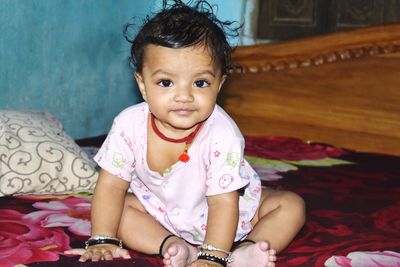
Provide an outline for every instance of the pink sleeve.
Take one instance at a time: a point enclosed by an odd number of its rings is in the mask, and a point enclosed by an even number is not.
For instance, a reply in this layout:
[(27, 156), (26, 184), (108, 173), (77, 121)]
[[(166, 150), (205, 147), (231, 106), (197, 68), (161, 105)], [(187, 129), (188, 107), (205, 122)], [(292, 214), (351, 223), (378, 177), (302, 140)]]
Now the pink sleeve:
[(248, 177), (242, 175), (242, 169), (244, 165), (243, 157), (244, 143), (244, 139), (236, 137), (228, 138), (225, 136), (224, 140), (222, 140), (215, 142), (210, 151), (210, 166), (208, 170), (207, 185), (207, 189), (206, 196), (213, 195), (234, 191), (243, 187), (249, 183)]
[(113, 125), (105, 141), (100, 149), (94, 158), (100, 167), (109, 172), (129, 182), (132, 180), (131, 175), (134, 170), (135, 162), (133, 150), (132, 141), (128, 137), (127, 131), (122, 127), (122, 123), (116, 118), (113, 123)]

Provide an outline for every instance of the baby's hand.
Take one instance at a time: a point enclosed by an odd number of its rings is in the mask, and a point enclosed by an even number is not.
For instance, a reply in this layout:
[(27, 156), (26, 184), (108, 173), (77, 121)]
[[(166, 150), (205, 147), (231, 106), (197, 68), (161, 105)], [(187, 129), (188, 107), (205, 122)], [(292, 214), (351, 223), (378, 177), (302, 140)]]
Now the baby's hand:
[(220, 264), (205, 260), (195, 260), (195, 261), (191, 263), (188, 267), (221, 267), (222, 265)]
[(66, 254), (73, 255), (81, 255), (81, 256), (78, 261), (84, 262), (88, 260), (92, 260), (94, 262), (101, 260), (111, 260), (114, 258), (119, 258), (130, 259), (130, 256), (128, 250), (119, 247), (114, 245), (94, 245), (96, 246), (92, 246), (87, 249), (82, 248), (76, 249), (71, 249), (63, 252)]

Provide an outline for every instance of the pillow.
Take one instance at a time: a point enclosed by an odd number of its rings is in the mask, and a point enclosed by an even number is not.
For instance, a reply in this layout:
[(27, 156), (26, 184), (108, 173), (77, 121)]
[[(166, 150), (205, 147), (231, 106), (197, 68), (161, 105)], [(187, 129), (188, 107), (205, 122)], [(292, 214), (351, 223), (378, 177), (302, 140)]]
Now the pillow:
[(89, 158), (86, 154), (63, 129), (63, 126), (59, 120), (48, 112), (30, 111), (0, 110), (0, 196), (31, 193), (39, 194), (58, 193), (92, 192), (96, 183), (98, 175), (95, 162)]

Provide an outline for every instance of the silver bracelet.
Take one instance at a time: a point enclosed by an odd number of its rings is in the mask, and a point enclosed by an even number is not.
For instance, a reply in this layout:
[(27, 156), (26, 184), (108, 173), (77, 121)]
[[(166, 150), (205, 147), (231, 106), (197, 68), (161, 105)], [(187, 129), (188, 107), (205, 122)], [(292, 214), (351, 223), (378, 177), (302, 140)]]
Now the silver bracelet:
[(215, 251), (221, 252), (226, 254), (229, 255), (231, 254), (231, 252), (218, 248), (210, 244), (204, 243), (199, 247), (200, 250)]

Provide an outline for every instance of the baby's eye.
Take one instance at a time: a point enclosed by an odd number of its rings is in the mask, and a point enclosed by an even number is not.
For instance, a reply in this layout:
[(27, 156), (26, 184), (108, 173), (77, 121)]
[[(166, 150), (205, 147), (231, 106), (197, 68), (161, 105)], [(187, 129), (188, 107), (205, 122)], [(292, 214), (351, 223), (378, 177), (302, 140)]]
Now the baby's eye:
[(163, 87), (169, 87), (173, 85), (171, 84), (173, 84), (171, 80), (161, 80), (158, 82), (158, 86), (159, 85)]
[(209, 86), (209, 83), (207, 81), (203, 80), (198, 80), (200, 81), (196, 81), (195, 80), (194, 85), (197, 87), (203, 88)]

